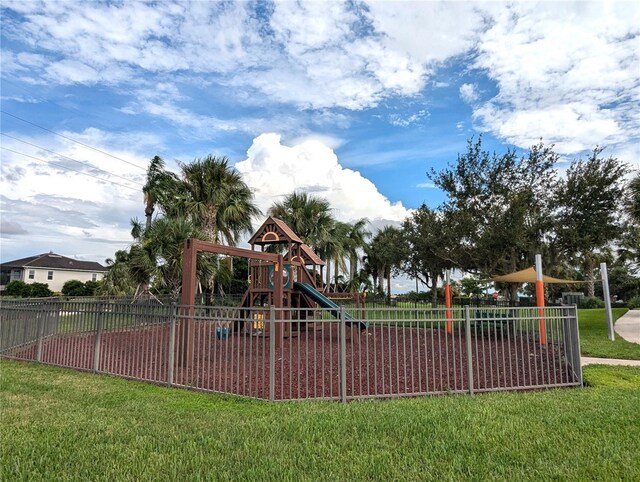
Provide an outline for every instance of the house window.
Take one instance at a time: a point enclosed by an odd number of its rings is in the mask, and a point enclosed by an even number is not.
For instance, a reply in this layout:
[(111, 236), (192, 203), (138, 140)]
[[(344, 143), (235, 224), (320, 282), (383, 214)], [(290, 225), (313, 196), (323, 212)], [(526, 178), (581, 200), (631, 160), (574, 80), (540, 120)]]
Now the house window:
[(12, 270), (11, 275), (11, 280), (20, 280), (21, 278), (21, 270)]
[(97, 280), (97, 275), (96, 273), (92, 273), (92, 279), (90, 279), (94, 282), (98, 281)]
[(47, 279), (49, 280), (53, 280), (53, 271), (48, 271)]
[(28, 280), (29, 279), (33, 280), (35, 277), (35, 270), (29, 270), (28, 276)]

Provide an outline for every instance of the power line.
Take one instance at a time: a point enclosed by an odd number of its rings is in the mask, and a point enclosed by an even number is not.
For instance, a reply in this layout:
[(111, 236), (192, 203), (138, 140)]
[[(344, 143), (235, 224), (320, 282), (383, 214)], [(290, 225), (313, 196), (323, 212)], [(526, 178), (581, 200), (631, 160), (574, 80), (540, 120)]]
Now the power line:
[(146, 171), (146, 168), (140, 166), (136, 164), (109, 153), (61, 134), (27, 120), (3, 110), (0, 110), (0, 112), (21, 121), (38, 128), (85, 147), (113, 158), (142, 170)]
[(0, 149), (8, 151), (20, 155), (51, 165), (64, 169), (78, 173), (83, 175), (97, 179), (101, 181), (129, 189), (136, 192), (140, 192), (138, 189), (106, 179), (97, 176), (62, 165), (57, 163), (32, 156), (28, 154), (24, 153), (2, 146), (0, 146)]
[[(9, 84), (25, 92), (34, 98), (44, 102), (52, 104), (57, 106), (61, 109), (63, 109), (81, 116), (88, 116), (97, 119), (106, 120), (104, 116), (91, 112), (72, 107), (65, 106), (57, 102), (34, 93), (34, 92), (26, 88), (22, 85), (11, 81), (3, 77), (0, 82)], [(110, 129), (113, 126), (108, 126), (101, 122), (96, 122), (96, 125), (101, 126), (106, 130)], [(123, 92), (133, 96), (136, 95), (135, 91), (127, 90)], [(179, 159), (175, 158), (173, 160), (180, 164), (183, 162)]]
[(85, 165), (111, 176), (117, 177), (124, 180), (138, 185), (142, 187), (143, 184), (132, 180), (126, 177), (105, 170), (93, 165), (90, 163), (77, 160), (70, 157), (48, 149), (43, 147), (21, 139), (5, 133), (0, 132), (0, 135), (10, 138), (45, 151), (51, 153), (55, 155), (83, 165)]
[[(46, 98), (41, 95), (36, 94), (32, 91), (24, 87), (25, 86), (9, 80), (6, 78), (2, 78), (0, 81), (2, 83), (6, 83), (12, 86), (25, 92), (30, 96), (35, 99), (41, 102), (51, 103), (59, 108), (75, 114), (80, 117), (82, 116), (86, 117), (87, 116), (93, 117), (94, 119), (99, 117), (103, 119), (104, 118), (93, 113), (85, 111), (72, 107), (65, 106), (61, 104), (50, 99)], [(99, 123), (96, 124), (106, 128), (105, 124)]]

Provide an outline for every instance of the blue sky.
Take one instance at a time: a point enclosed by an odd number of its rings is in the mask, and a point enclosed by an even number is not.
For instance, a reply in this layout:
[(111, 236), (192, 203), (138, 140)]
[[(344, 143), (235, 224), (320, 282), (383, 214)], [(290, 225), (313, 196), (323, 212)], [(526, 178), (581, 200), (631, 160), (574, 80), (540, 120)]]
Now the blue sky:
[(98, 261), (129, 245), (129, 219), (144, 216), (141, 190), (146, 162), (158, 153), (176, 170), (176, 163), (211, 154), (228, 156), (245, 177), (263, 211), (294, 188), (329, 198), (339, 218), (347, 221), (367, 216), (375, 226), (398, 222), (423, 202), (436, 206), (444, 197), (427, 183), (426, 170), (453, 162), (469, 137), (481, 135), (490, 150), (525, 149), (540, 139), (555, 146), (565, 162), (585, 154), (598, 144), (638, 169), (640, 130), (640, 8), (633, 2), (498, 3), (432, 2), (71, 2), (2, 2), (1, 222), (1, 256), (3, 261), (47, 251)]

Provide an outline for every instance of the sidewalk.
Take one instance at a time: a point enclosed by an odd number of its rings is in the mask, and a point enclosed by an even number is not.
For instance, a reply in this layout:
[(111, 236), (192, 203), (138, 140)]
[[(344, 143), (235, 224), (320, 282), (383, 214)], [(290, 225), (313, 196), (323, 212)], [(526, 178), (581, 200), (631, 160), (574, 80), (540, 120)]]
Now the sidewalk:
[(630, 310), (615, 322), (614, 327), (615, 332), (624, 339), (631, 342), (640, 344), (640, 308), (635, 310)]
[[(640, 344), (640, 310), (630, 310), (617, 320), (614, 325), (615, 332), (621, 337), (627, 341)], [(636, 366), (640, 367), (640, 360), (633, 360), (587, 357), (583, 356), (581, 359), (581, 366), (595, 364), (618, 365), (631, 366)]]
[(640, 367), (640, 360), (634, 360), (616, 359), (604, 358), (586, 357), (582, 356), (581, 359), (581, 365), (584, 366), (594, 364), (614, 365), (629, 366), (636, 366)]

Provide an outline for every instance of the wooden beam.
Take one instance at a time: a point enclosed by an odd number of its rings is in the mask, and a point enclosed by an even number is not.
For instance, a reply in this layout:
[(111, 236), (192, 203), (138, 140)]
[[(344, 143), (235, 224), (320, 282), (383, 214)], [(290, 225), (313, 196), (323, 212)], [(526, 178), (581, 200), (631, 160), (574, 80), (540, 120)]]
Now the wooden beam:
[(203, 252), (254, 259), (272, 262), (275, 263), (278, 261), (278, 255), (274, 253), (263, 252), (259, 252), (247, 249), (216, 244), (194, 239), (191, 239), (192, 244), (198, 252)]

